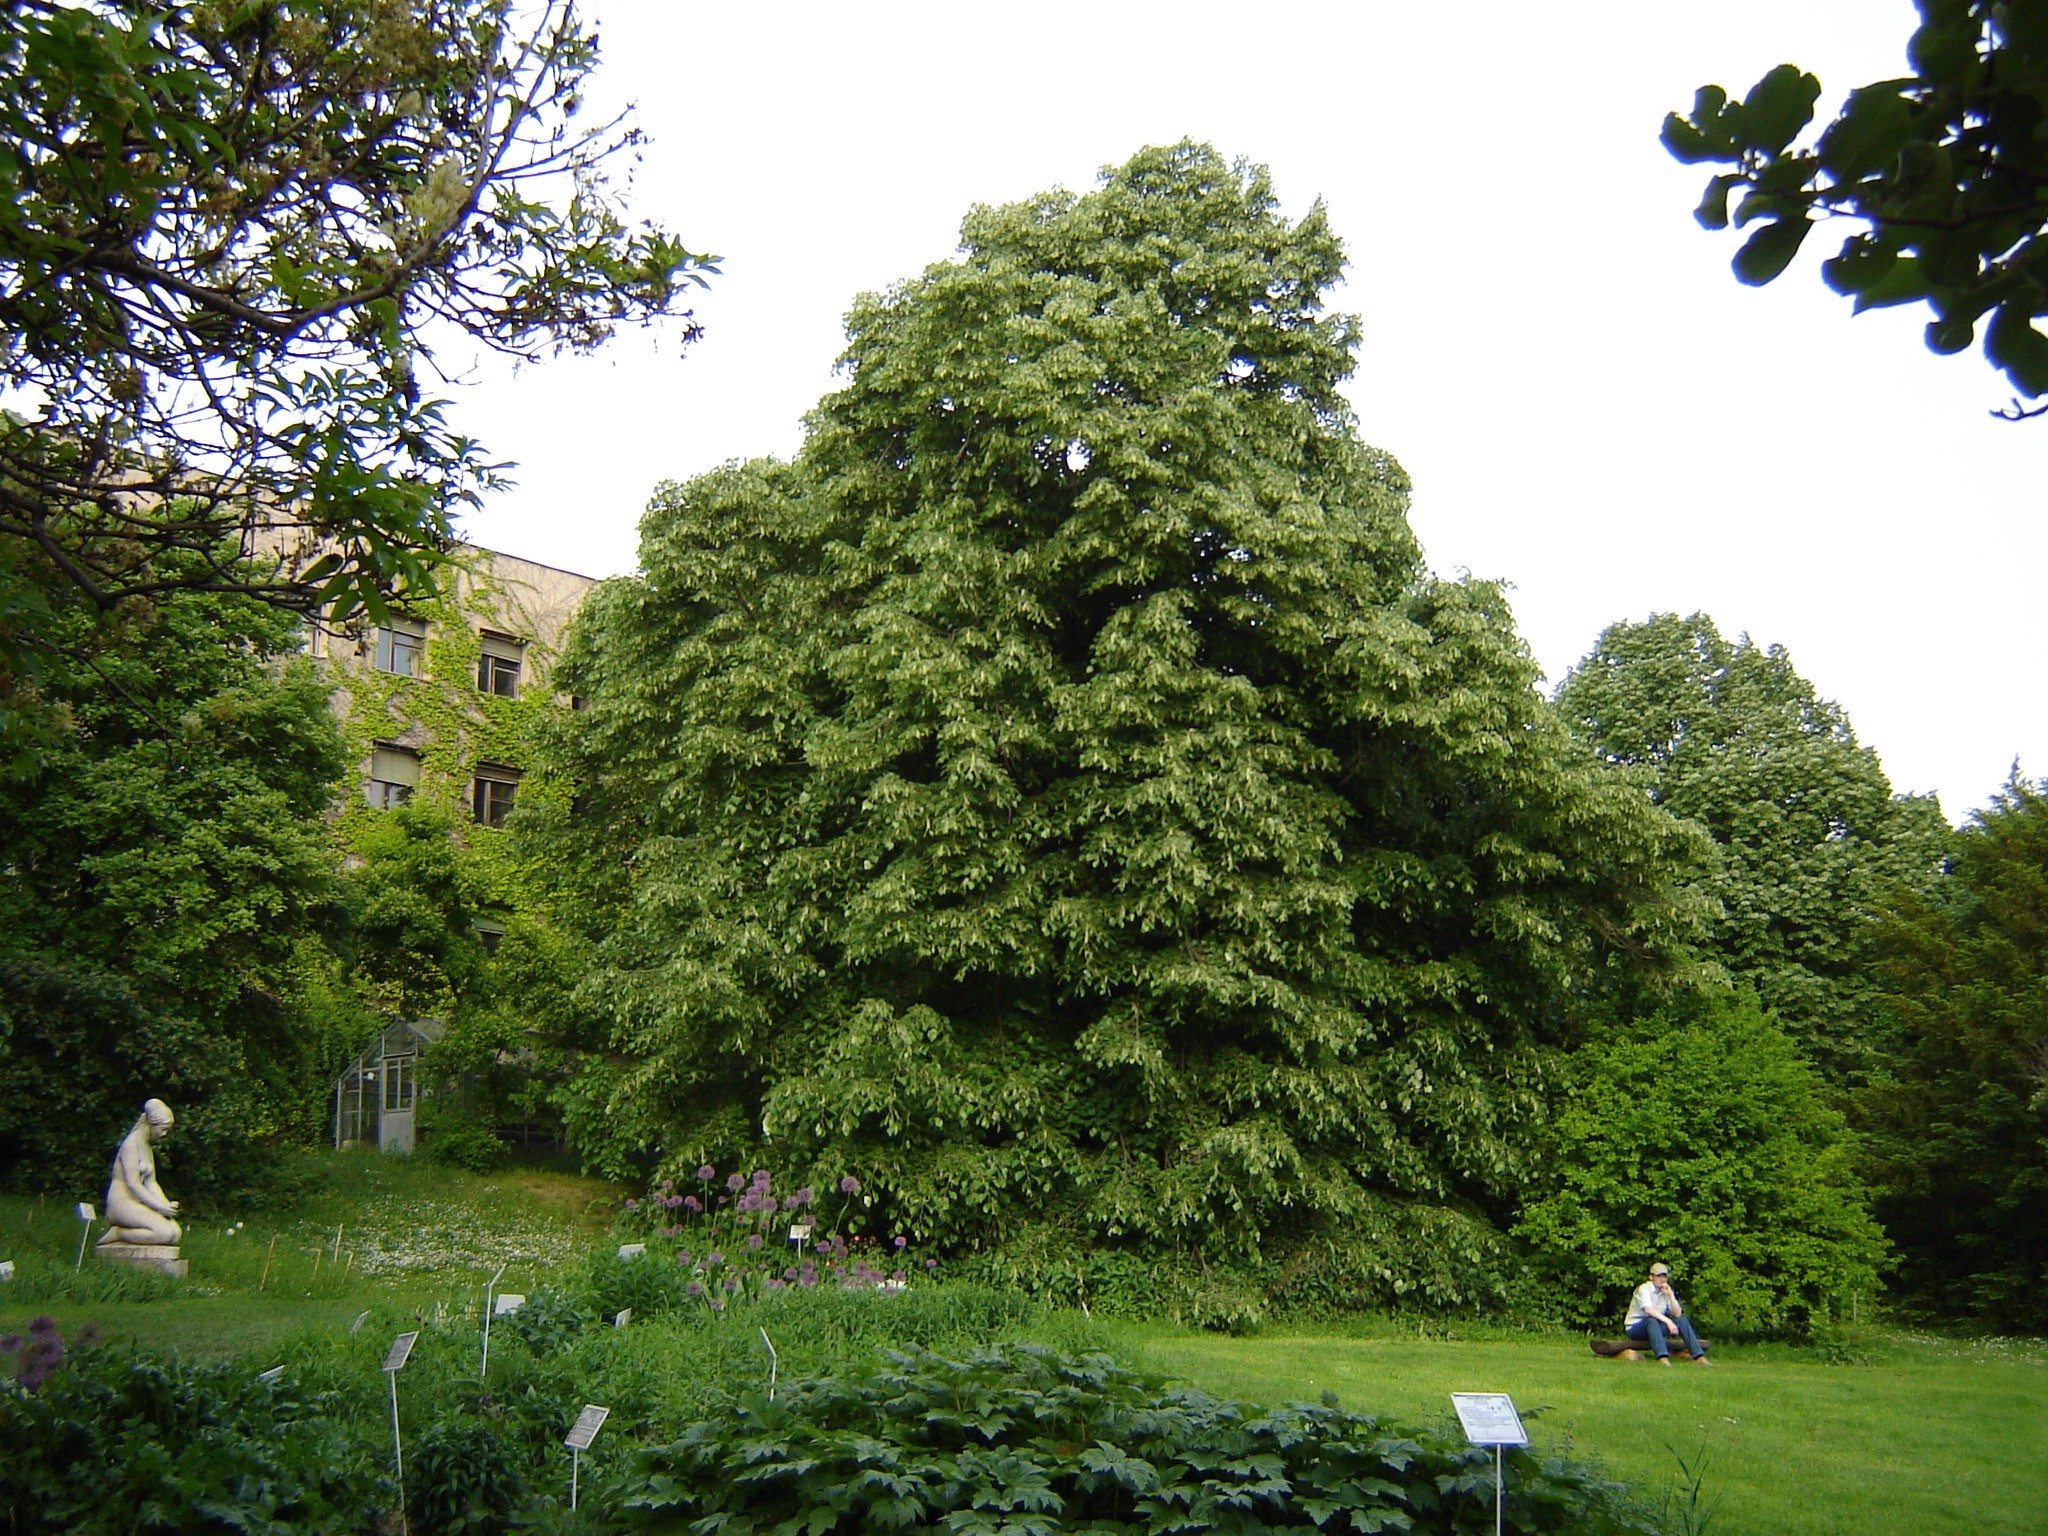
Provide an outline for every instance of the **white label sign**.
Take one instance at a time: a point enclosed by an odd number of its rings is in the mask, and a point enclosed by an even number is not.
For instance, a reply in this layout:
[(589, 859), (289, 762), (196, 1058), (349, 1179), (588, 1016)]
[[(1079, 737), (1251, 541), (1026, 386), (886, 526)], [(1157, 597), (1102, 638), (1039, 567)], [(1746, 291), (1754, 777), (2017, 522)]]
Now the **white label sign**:
[(633, 1314), (633, 1308), (626, 1308), (616, 1313), (613, 1319), (614, 1329), (625, 1328), (631, 1321)]
[(0, 1261), (0, 1280), (11, 1280), (15, 1273), (15, 1261)]
[(500, 1317), (517, 1313), (524, 1305), (527, 1298), (523, 1293), (500, 1293), (494, 1298), (493, 1315)]
[(585, 1405), (564, 1441), (564, 1445), (577, 1450), (588, 1449), (608, 1416), (610, 1408), (594, 1405)]
[(801, 1242), (809, 1239), (812, 1231), (812, 1226), (808, 1224), (792, 1225), (789, 1231), (789, 1240), (796, 1242)]
[(358, 1315), (351, 1324), (348, 1331), (352, 1334), (358, 1333), (369, 1319), (371, 1311), (365, 1310)]
[(285, 1369), (283, 1364), (258, 1373), (257, 1380), (272, 1381), (280, 1379)]
[(415, 1331), (397, 1335), (381, 1369), (386, 1372), (395, 1372), (402, 1369), (405, 1365), (419, 1334)]
[(621, 1259), (633, 1258), (644, 1255), (646, 1251), (646, 1245), (642, 1243), (634, 1243), (630, 1244), (622, 1244), (617, 1251), (617, 1256)]
[(87, 1202), (79, 1202), (76, 1207), (78, 1218), (85, 1222), (90, 1223), (97, 1219), (96, 1212), (94, 1206)]
[(1452, 1393), (1451, 1398), (1468, 1442), (1476, 1446), (1526, 1446), (1529, 1442), (1517, 1410), (1508, 1394)]

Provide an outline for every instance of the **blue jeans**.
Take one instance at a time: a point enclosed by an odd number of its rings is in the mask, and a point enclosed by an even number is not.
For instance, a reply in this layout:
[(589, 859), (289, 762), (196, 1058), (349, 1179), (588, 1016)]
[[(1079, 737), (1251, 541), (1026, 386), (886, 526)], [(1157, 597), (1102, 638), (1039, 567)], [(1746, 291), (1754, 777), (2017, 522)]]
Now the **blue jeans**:
[[(1629, 1339), (1637, 1345), (1647, 1344), (1659, 1360), (1667, 1358), (1671, 1348), (1671, 1337), (1668, 1329), (1655, 1319), (1647, 1316), (1625, 1329)], [(1706, 1355), (1706, 1346), (1699, 1340), (1689, 1316), (1681, 1313), (1676, 1319), (1682, 1341), (1695, 1359)]]

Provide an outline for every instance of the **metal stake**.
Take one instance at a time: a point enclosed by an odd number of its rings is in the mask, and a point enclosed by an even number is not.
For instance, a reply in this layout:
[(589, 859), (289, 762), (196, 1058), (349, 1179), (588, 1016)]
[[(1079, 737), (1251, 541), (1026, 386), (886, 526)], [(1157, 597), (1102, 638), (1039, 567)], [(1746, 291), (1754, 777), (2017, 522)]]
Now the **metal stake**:
[(1504, 1528), (1503, 1478), (1504, 1446), (1496, 1443), (1496, 1536), (1503, 1536)]
[(479, 1380), (487, 1378), (489, 1346), (493, 1307), (493, 1291), (507, 1266), (502, 1263), (487, 1284), (484, 1298), (483, 1315), (482, 1354)]
[(394, 1436), (394, 1453), (399, 1499), (399, 1511), (401, 1518), (401, 1530), (409, 1536), (409, 1526), (407, 1514), (399, 1418), (397, 1387), (397, 1371), (386, 1371), (390, 1384), (391, 1411)]

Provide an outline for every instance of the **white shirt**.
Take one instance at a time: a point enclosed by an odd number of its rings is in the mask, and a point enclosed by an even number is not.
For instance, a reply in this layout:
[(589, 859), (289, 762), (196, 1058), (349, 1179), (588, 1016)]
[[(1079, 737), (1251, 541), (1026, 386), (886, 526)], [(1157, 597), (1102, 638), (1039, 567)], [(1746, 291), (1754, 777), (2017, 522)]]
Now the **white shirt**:
[(1625, 1329), (1636, 1325), (1652, 1310), (1674, 1319), (1682, 1314), (1682, 1307), (1675, 1290), (1668, 1293), (1659, 1288), (1653, 1280), (1646, 1280), (1632, 1295), (1624, 1325)]

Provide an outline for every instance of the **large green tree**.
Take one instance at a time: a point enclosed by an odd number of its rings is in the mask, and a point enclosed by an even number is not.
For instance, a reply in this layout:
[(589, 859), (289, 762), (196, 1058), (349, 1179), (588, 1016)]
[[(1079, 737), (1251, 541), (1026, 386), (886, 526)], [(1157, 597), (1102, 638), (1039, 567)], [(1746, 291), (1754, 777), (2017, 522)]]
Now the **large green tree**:
[(1888, 1043), (1875, 1018), (1873, 981), (1867, 970), (1874, 925), (1902, 890), (1927, 888), (1938, 878), (1951, 836), (1932, 797), (1894, 796), (1875, 752), (1858, 743), (1845, 713), (1797, 673), (1783, 648), (1725, 639), (1707, 615), (1657, 614), (1640, 623), (1616, 623), (1559, 686), (1555, 700), (1571, 727), (1602, 761), (1629, 770), (1657, 805), (1706, 829), (1719, 857), (1703, 874), (1701, 892), (1720, 907), (1712, 936), (1719, 959), (1736, 979), (1755, 990), (1813, 1060), (1838, 1083), (1858, 1082), (1879, 1064)]
[(1917, 1301), (2009, 1331), (2028, 1327), (2048, 1272), (2048, 785), (2014, 780), (1960, 837), (1952, 874), (1932, 893), (1904, 904), (1886, 931), (1880, 969), (1886, 1004), (1902, 1031), (1896, 1071), (1866, 1096), (1873, 1167), (1883, 1191), (1878, 1212), (1901, 1250), (1900, 1285)]
[(0, 783), (0, 966), (7, 968), (0, 1027), (0, 1170), (57, 1189), (102, 1169), (113, 1141), (149, 1094), (171, 1098), (202, 1183), (227, 1179), (236, 1149), (302, 1127), (309, 1083), (317, 1102), (320, 1052), (292, 998), (305, 956), (334, 925), (334, 851), (322, 817), (345, 761), (325, 682), (308, 659), (289, 659), (299, 631), (291, 618), (241, 595), (186, 592), (160, 603), (130, 605), (120, 647), (88, 661), (59, 657), (44, 682), (59, 727), (38, 769)]
[(394, 591), (430, 589), (456, 513), (492, 483), (499, 465), (449, 426), (432, 389), (435, 350), (466, 340), (524, 358), (597, 346), (617, 327), (682, 310), (708, 264), (658, 227), (630, 224), (604, 166), (639, 142), (629, 124), (578, 117), (598, 43), (569, 0), (257, 0), (166, 4), (153, 0), (14, 0), (0, 9), (0, 282), (0, 384), (11, 410), (0, 414), (0, 730), (55, 644), (111, 643), (105, 628), (82, 637), (59, 610), (78, 605), (113, 622), (122, 604), (180, 588), (234, 590), (305, 614), (377, 609)]
[(643, 525), (643, 576), (599, 591), (563, 674), (592, 707), (576, 719), (577, 812), (552, 830), (581, 861), (598, 961), (582, 995), (604, 1038), (581, 1075), (575, 1129), (600, 1164), (655, 1146), (673, 1167), (769, 1150), (826, 1175), (853, 1168), (895, 1221), (954, 1246), (1123, 1240), (1219, 1259), (1347, 1230), (1427, 1246), (1389, 1212), (1418, 1207), (1478, 1214), (1435, 1255), (1352, 1254), (1361, 1273), (1464, 1254), (1523, 1177), (1553, 1048), (1572, 1040), (1579, 1003), (1685, 929), (1665, 877), (1687, 834), (1579, 754), (1534, 688), (1535, 671), (1495, 587), (1427, 576), (1407, 521), (1401, 470), (1359, 441), (1337, 386), (1351, 369), (1356, 323), (1322, 307), (1343, 258), (1321, 209), (1283, 220), (1265, 175), (1187, 144), (1142, 152), (1085, 197), (1059, 192), (968, 216), (961, 257), (853, 309), (844, 389), (821, 402), (795, 462), (741, 464), (660, 492)]
[(1986, 356), (2025, 397), (2048, 394), (2048, 341), (2035, 322), (2048, 311), (2048, 132), (2048, 9), (2030, 0), (1918, 0), (1920, 20), (1908, 44), (1909, 74), (1853, 89), (1833, 122), (1810, 140), (1804, 138), (1822, 89), (1817, 78), (1788, 63), (1772, 69), (1740, 100), (1715, 85), (1700, 88), (1691, 114), (1670, 114), (1663, 128), (1664, 144), (1680, 161), (1732, 166), (1713, 177), (1695, 216), (1708, 229), (1754, 226), (1733, 260), (1736, 273), (1747, 284), (1768, 284), (1787, 268), (1811, 232), (1824, 221), (1847, 220), (1852, 230), (1821, 270), (1828, 285), (1853, 300), (1855, 310), (1925, 301), (1933, 313), (1925, 340), (1938, 353), (1967, 350), (1984, 324)]

